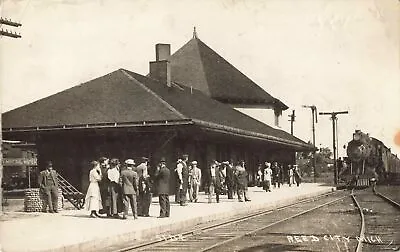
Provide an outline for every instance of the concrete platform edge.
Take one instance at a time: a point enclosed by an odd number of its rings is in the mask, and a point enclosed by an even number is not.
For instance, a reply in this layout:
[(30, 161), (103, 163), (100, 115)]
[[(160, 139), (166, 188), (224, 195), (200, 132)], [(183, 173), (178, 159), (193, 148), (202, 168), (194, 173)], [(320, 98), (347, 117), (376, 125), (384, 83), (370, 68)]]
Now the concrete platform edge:
[(215, 221), (224, 218), (228, 218), (240, 214), (244, 214), (263, 209), (269, 210), (275, 208), (297, 202), (297, 201), (313, 197), (333, 191), (336, 188), (329, 187), (320, 191), (298, 196), (290, 199), (285, 199), (274, 202), (266, 202), (255, 205), (249, 205), (243, 208), (238, 208), (236, 212), (225, 212), (206, 216), (196, 217), (192, 219), (175, 223), (171, 223), (138, 231), (129, 232), (95, 240), (93, 240), (75, 244), (66, 245), (62, 247), (50, 249), (43, 252), (58, 252), (95, 251), (102, 250), (116, 243), (127, 243), (135, 240), (139, 241), (161, 233), (169, 232), (174, 233), (181, 229), (185, 229), (197, 224)]

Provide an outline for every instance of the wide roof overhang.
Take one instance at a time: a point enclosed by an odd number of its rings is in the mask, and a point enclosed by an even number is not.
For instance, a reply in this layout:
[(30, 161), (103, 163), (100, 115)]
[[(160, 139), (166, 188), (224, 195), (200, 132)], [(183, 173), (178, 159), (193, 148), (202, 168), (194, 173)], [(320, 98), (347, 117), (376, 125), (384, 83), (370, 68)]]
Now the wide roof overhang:
[(152, 128), (156, 131), (161, 128), (171, 126), (188, 126), (192, 125), (205, 130), (235, 138), (241, 138), (249, 140), (255, 140), (259, 142), (276, 145), (280, 147), (291, 148), (297, 151), (313, 151), (313, 145), (306, 144), (275, 136), (255, 132), (227, 126), (220, 124), (205, 121), (196, 119), (183, 119), (181, 120), (149, 121), (145, 121), (112, 123), (83, 124), (75, 125), (59, 125), (30, 127), (8, 128), (2, 128), (5, 137), (15, 135), (35, 134), (35, 135), (47, 132), (60, 133), (64, 131), (94, 129), (98, 130), (105, 129), (116, 129), (133, 128), (138, 130), (142, 130)]

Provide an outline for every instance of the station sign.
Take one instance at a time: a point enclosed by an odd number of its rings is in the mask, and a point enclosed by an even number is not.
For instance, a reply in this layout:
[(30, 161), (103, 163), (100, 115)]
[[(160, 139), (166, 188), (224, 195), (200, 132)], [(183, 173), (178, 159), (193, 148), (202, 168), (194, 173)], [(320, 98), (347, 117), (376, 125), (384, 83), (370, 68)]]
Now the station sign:
[(2, 166), (37, 166), (37, 158), (3, 158), (2, 164), (4, 165)]

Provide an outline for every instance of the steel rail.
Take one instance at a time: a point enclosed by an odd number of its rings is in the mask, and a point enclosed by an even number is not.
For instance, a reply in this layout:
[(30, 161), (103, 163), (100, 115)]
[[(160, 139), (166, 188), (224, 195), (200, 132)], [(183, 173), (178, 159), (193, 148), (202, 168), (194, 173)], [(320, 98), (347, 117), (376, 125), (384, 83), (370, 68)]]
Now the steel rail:
[[(303, 200), (283, 206), (273, 209), (266, 210), (262, 210), (252, 214), (221, 222), (222, 223), (213, 224), (199, 229), (195, 229), (181, 233), (175, 234), (174, 237), (179, 236), (186, 237), (202, 233), (206, 231), (212, 230), (218, 228), (233, 224), (260, 216), (265, 215), (286, 209), (304, 203), (308, 203), (331, 195), (337, 193), (337, 191), (334, 191)], [(131, 250), (135, 250), (137, 249), (142, 250), (151, 247), (155, 245), (160, 245), (169, 243), (173, 241), (172, 239), (166, 240), (161, 238), (155, 240), (140, 244), (130, 246), (119, 249), (113, 250), (113, 252), (123, 252)], [(348, 196), (344, 196), (339, 199), (335, 200), (336, 201)]]
[(365, 234), (365, 218), (361, 207), (354, 194), (354, 189), (352, 189), (351, 196), (359, 211), (359, 212), (361, 219), (361, 225), (359, 238), (355, 252), (361, 252), (362, 250), (362, 242), (364, 238)]
[(334, 203), (344, 198), (348, 197), (347, 195), (337, 199), (333, 200), (323, 204), (317, 206), (299, 213), (283, 219), (258, 228), (249, 232), (244, 233), (224, 241), (222, 241), (218, 243), (201, 250), (200, 249), (201, 252), (208, 251), (215, 248), (219, 247), (227, 243), (229, 243), (245, 236), (250, 236), (250, 235), (262, 230), (278, 224), (295, 218), (313, 211), (323, 207)]
[(386, 201), (391, 204), (398, 209), (400, 209), (400, 203), (397, 202), (390, 198), (385, 195), (375, 191), (375, 195), (379, 196), (380, 197)]

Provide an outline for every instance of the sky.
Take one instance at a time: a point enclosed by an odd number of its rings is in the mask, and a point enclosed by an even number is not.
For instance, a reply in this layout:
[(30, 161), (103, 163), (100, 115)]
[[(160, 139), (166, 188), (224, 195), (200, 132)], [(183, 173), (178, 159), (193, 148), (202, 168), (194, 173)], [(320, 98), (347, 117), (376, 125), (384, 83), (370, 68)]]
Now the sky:
[[(0, 80), (1, 108), (3, 112), (8, 111), (121, 68), (144, 74), (148, 74), (148, 62), (155, 59), (154, 44), (159, 43), (170, 43), (173, 53), (191, 39), (194, 25), (200, 39), (269, 93), (290, 107), (281, 117), (281, 128), (290, 132), (289, 114), (295, 109), (294, 135), (305, 141), (312, 140), (311, 111), (301, 105), (316, 105), (319, 112), (349, 111), (348, 115), (338, 115), (339, 156), (345, 155), (344, 145), (350, 140), (355, 129), (359, 129), (382, 141), (395, 153), (400, 155), (400, 142), (396, 145), (394, 139), (400, 128), (400, 47), (400, 2), (396, 0), (208, 0), (201, 1), (189, 0), (162, 1), (156, 0), (0, 0), (0, 15), (22, 23), (22, 27), (12, 29), (21, 33), (22, 39), (0, 38)], [(316, 126), (316, 147), (332, 147), (332, 123), (328, 116), (319, 116)], [(253, 116), (263, 119), (265, 112), (251, 111)]]

